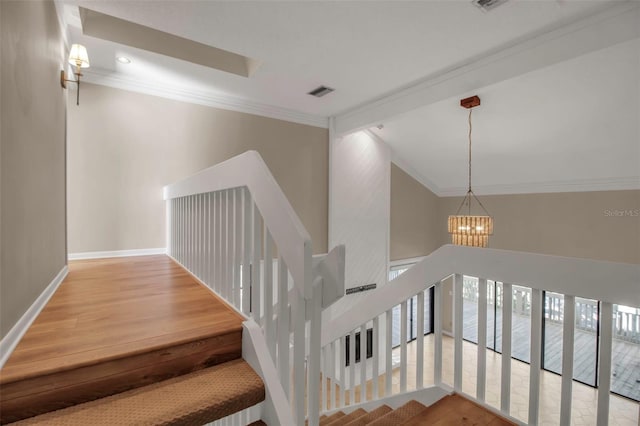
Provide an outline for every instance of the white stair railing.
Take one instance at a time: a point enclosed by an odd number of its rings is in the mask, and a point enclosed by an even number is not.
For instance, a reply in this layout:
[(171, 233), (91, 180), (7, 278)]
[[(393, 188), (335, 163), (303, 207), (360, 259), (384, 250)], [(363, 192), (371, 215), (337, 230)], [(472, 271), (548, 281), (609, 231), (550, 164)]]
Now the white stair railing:
[[(442, 281), (453, 274), (453, 391), (462, 392), (463, 362), (463, 275), (478, 277), (478, 342), (485, 342), (487, 329), (487, 280), (503, 282), (502, 318), (502, 356), (499, 411), (508, 417), (510, 412), (513, 301), (530, 298), (526, 311), (531, 317), (530, 325), (529, 408), (527, 424), (539, 424), (542, 318), (542, 291), (565, 294), (565, 317), (573, 319), (564, 321), (561, 408), (558, 424), (569, 424), (571, 415), (576, 296), (601, 302), (597, 416), (597, 425), (608, 425), (612, 354), (613, 304), (640, 306), (640, 265), (616, 263), (501, 250), (475, 248), (447, 245), (440, 248), (386, 285), (367, 294), (356, 306), (328, 323), (322, 332), (323, 372), (330, 389), (330, 397), (323, 400), (322, 412), (328, 412), (371, 399), (379, 399), (406, 392), (409, 386), (418, 390), (424, 387), (424, 333), (417, 332), (414, 357), (416, 365), (415, 380), (408, 375), (407, 307), (412, 298), (417, 297), (418, 324), (423, 324), (425, 290), (434, 287), (434, 347), (432, 384), (443, 386), (442, 301)], [(478, 346), (475, 395), (467, 395), (484, 404), (486, 391), (486, 345)], [(400, 350), (392, 348), (392, 309), (400, 304)], [(372, 337), (374, 349), (369, 360), (366, 356), (368, 335)], [(399, 374), (398, 382), (393, 381), (394, 374)], [(360, 358), (358, 366), (355, 358), (359, 351)], [(368, 383), (371, 392), (364, 392)], [(354, 391), (359, 384), (361, 392)]]
[[(310, 426), (319, 424), (320, 331), (321, 311), (344, 293), (344, 247), (338, 247), (328, 255), (313, 259), (311, 238), (257, 151), (249, 151), (164, 188), (164, 197), (167, 203), (167, 238), (168, 254), (217, 294), (260, 326), (266, 342), (268, 355), (284, 392), (273, 391), (273, 395), (286, 395), (296, 424), (303, 425), (307, 414)], [(293, 355), (290, 357), (290, 334), (293, 330)], [(272, 420), (286, 418), (285, 413)], [(306, 342), (313, 342), (308, 352)], [(275, 408), (283, 406), (279, 400)]]

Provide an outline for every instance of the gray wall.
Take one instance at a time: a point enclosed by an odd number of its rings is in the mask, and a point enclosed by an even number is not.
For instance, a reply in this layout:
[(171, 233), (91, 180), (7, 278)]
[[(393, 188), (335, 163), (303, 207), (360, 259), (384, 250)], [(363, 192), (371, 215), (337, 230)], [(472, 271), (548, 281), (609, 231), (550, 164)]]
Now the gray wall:
[[(640, 263), (640, 191), (636, 190), (609, 191), (483, 196), (479, 198), (494, 218), (494, 235), (489, 238), (489, 247), (574, 257), (595, 259), (629, 263)], [(449, 242), (449, 237), (446, 231), (447, 215), (455, 213), (460, 201), (461, 197), (448, 197), (439, 199), (439, 221), (442, 225), (441, 230), (442, 241)], [(615, 212), (626, 211), (636, 211), (630, 215), (617, 216)]]
[(395, 260), (423, 256), (438, 248), (442, 244), (438, 211), (438, 197), (433, 193), (398, 167), (392, 163), (391, 170), (391, 200), (390, 213), (391, 217), (390, 230), (390, 260)]
[(260, 153), (312, 237), (314, 252), (327, 252), (328, 163), (328, 130), (269, 118), (186, 103), (92, 84), (83, 84), (80, 107), (71, 104), (68, 113), (69, 253), (165, 247), (165, 206), (162, 197), (162, 187), (248, 150), (256, 150)]
[(1, 28), (1, 97), (0, 132), (1, 136), (0, 161), (1, 167), (0, 190), (0, 333), (3, 338), (11, 328), (65, 265), (65, 94), (59, 83), (59, 73), (64, 62), (65, 51), (53, 2), (29, 1), (4, 1), (0, 2)]
[[(635, 190), (505, 195), (480, 196), (480, 201), (495, 218), (494, 235), (489, 238), (489, 247), (564, 256), (632, 263), (640, 263), (640, 190)], [(463, 197), (437, 197), (418, 182), (394, 166), (391, 177), (391, 232), (390, 239), (392, 260), (426, 255), (442, 245), (450, 243), (450, 237), (446, 227), (448, 215), (455, 213)]]

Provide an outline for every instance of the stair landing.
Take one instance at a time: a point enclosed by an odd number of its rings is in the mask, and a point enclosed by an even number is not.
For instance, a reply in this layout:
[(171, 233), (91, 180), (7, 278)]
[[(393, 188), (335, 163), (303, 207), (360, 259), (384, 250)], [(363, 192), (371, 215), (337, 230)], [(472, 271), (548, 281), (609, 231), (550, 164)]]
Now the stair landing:
[(5, 423), (129, 390), (241, 357), (242, 316), (216, 297), (169, 257), (162, 255), (77, 261), (69, 262), (69, 274), (22, 339), (0, 373), (0, 423)]

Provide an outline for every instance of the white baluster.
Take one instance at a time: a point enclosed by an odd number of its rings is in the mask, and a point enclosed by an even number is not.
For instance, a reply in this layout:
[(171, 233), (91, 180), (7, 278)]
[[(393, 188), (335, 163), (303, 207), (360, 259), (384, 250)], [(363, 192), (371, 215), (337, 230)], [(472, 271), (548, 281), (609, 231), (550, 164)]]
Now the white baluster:
[(360, 332), (360, 392), (360, 403), (366, 402), (366, 373), (367, 340), (367, 330), (366, 323), (361, 325)]
[(229, 198), (229, 191), (225, 189), (222, 193), (222, 208), (223, 206), (222, 215), (222, 255), (221, 259), (222, 265), (221, 295), (228, 301), (230, 294), (229, 289), (231, 280), (230, 279), (230, 270), (229, 265), (230, 261), (229, 238), (229, 207), (230, 203)]
[(209, 225), (208, 229), (209, 239), (209, 255), (208, 253), (209, 261), (208, 259), (209, 267), (208, 280), (207, 282), (209, 287), (213, 288), (214, 284), (215, 270), (215, 264), (214, 266), (215, 258), (215, 218), (214, 213), (215, 209), (214, 204), (214, 199), (215, 193), (209, 193), (208, 206)]
[(228, 209), (229, 216), (228, 217), (229, 224), (228, 229), (229, 271), (229, 288), (228, 299), (233, 306), (237, 306), (236, 291), (236, 278), (237, 273), (236, 266), (237, 262), (236, 257), (236, 198), (236, 189), (232, 189), (228, 191), (229, 206)]
[(242, 310), (241, 289), (242, 284), (241, 279), (241, 266), (243, 262), (243, 251), (242, 249), (243, 237), (242, 233), (243, 229), (242, 209), (244, 193), (243, 188), (235, 188), (235, 199), (234, 206), (235, 212), (234, 216), (235, 248), (234, 277), (234, 285), (235, 293), (234, 298), (237, 310)]
[(392, 395), (392, 309), (386, 310), (386, 319), (385, 358), (386, 363), (385, 374), (385, 397)]
[(304, 425), (305, 409), (305, 372), (304, 368), (305, 360), (305, 326), (306, 316), (305, 301), (298, 291), (294, 291), (292, 303), (292, 321), (294, 325), (294, 346), (293, 365), (294, 387), (293, 393), (294, 405), (294, 417), (297, 424)]
[(455, 274), (454, 277), (454, 389), (457, 393), (462, 391), (462, 376), (463, 344), (463, 300), (462, 296), (463, 286), (463, 276), (460, 274)]
[(420, 291), (417, 295), (417, 311), (416, 342), (416, 360), (417, 364), (416, 369), (416, 389), (420, 389), (424, 387), (424, 313), (425, 295), (424, 291)]
[(434, 287), (434, 332), (434, 385), (442, 385), (442, 313), (441, 309), (442, 303), (442, 282), (437, 282)]
[[(289, 320), (288, 287), (288, 270), (283, 258), (279, 256), (278, 263), (278, 298), (278, 353), (278, 368), (280, 376), (280, 380), (288, 398), (290, 394), (290, 378), (289, 351), (290, 347), (289, 340), (290, 339)], [(246, 293), (249, 293), (247, 289)]]
[(372, 392), (373, 400), (378, 400), (379, 374), (379, 318), (377, 315), (373, 320), (373, 340), (372, 347), (373, 351), (372, 362)]
[(330, 407), (326, 407), (332, 409), (336, 408), (336, 385), (335, 381), (336, 367), (336, 354), (335, 341), (330, 343), (330, 383), (329, 381), (330, 387)]
[(601, 426), (608, 425), (611, 380), (612, 346), (612, 319), (613, 313), (612, 304), (608, 302), (601, 302), (600, 317), (600, 334), (598, 384), (597, 417), (596, 425)]
[(563, 338), (562, 369), (561, 403), (560, 420), (560, 425), (571, 425), (572, 392), (573, 376), (574, 343), (575, 327), (575, 296), (564, 295), (564, 302)]
[(328, 381), (327, 373), (329, 370), (329, 345), (322, 348), (322, 366), (321, 382), (322, 402), (320, 412), (328, 411), (327, 384), (327, 379)]
[(531, 289), (531, 314), (530, 318), (531, 324), (530, 366), (529, 397), (529, 424), (538, 424), (540, 391), (541, 350), (541, 333), (542, 311), (542, 292), (538, 289)]
[(253, 221), (253, 229), (252, 233), (253, 237), (253, 244), (252, 248), (253, 252), (252, 257), (251, 285), (252, 291), (252, 316), (258, 324), (262, 325), (261, 318), (261, 265), (262, 252), (261, 247), (262, 221), (260, 213), (254, 202), (252, 219)]
[(344, 407), (345, 405), (346, 374), (345, 370), (346, 360), (346, 337), (344, 336), (339, 339), (340, 349), (340, 363), (339, 367), (340, 373), (340, 379), (341, 383), (340, 390), (339, 407)]
[(356, 345), (355, 344), (355, 330), (350, 331), (349, 348), (349, 378), (350, 394), (349, 405), (355, 405), (355, 365), (356, 361), (355, 352)]
[[(308, 376), (307, 380), (308, 386), (307, 392), (308, 398), (308, 424), (311, 426), (318, 426), (319, 422), (319, 416), (320, 406), (319, 408), (320, 397), (318, 394), (320, 387), (319, 379), (320, 379), (321, 336), (322, 286), (322, 279), (318, 279), (313, 286), (313, 296), (310, 304), (310, 328), (309, 332), (310, 336), (308, 370)], [(273, 303), (270, 301), (266, 300), (266, 302)], [(324, 397), (326, 398), (326, 391)]]
[(271, 235), (265, 225), (264, 230), (264, 274), (264, 319), (265, 335), (268, 347), (273, 358), (275, 359), (275, 353), (276, 349), (275, 344), (275, 332), (273, 320), (273, 272), (272, 247), (273, 243)]
[(223, 247), (222, 243), (223, 239), (222, 228), (222, 195), (220, 191), (215, 192), (215, 226), (216, 242), (215, 246), (216, 250), (215, 257), (215, 267), (216, 271), (215, 275), (214, 286), (215, 291), (221, 294), (222, 282), (223, 277), (222, 270), (222, 253)]
[(503, 296), (502, 319), (502, 362), (501, 385), (501, 411), (508, 415), (510, 411), (510, 395), (511, 373), (511, 344), (512, 304), (513, 298), (512, 289), (512, 285), (508, 283), (503, 283)]
[[(251, 257), (251, 215), (253, 203), (248, 188), (244, 186), (243, 190), (242, 221), (243, 234), (242, 255), (242, 311), (247, 317), (250, 313), (250, 303), (251, 287), (250, 283), (251, 275), (250, 269)], [(286, 324), (287, 342), (287, 355), (288, 353), (288, 342), (289, 340), (288, 319)], [(284, 264), (280, 258), (279, 265), (281, 271)], [(288, 315), (288, 307), (285, 300), (282, 306), (286, 307)], [(288, 386), (284, 386), (288, 396)], [(284, 268), (286, 273), (286, 265)]]
[(484, 402), (485, 398), (486, 374), (486, 352), (487, 330), (487, 281), (483, 278), (478, 278), (478, 291), (479, 295), (478, 302), (478, 330), (477, 334), (478, 338), (477, 353), (477, 389), (476, 391), (478, 400)]
[(400, 373), (400, 393), (407, 391), (407, 319), (407, 300), (401, 303), (401, 320), (400, 318), (401, 327), (400, 346), (401, 350)]

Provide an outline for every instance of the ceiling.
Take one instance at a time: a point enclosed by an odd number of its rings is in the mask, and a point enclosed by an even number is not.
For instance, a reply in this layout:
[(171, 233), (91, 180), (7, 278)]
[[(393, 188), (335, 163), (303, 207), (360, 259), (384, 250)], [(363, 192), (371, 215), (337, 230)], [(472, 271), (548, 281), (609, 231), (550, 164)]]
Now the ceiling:
[[(194, 102), (220, 106), (325, 127), (328, 117), (348, 116), (434, 79), (445, 77), (464, 67), (564, 27), (600, 14), (623, 2), (608, 0), (514, 0), (485, 13), (466, 0), (420, 1), (165, 1), (161, 2), (57, 0), (72, 43), (86, 44), (92, 65), (86, 74), (88, 81)], [(484, 104), (474, 111), (474, 183), (492, 193), (550, 191), (563, 187), (584, 190), (606, 181), (612, 188), (640, 185), (638, 80), (639, 44), (633, 39), (575, 57), (553, 57), (548, 66), (518, 71), (520, 75), (487, 85), (470, 72), (461, 88), (405, 111), (378, 115), (385, 128), (375, 133), (392, 147), (397, 163), (441, 196), (458, 191), (466, 182), (466, 111), (457, 106), (460, 97), (479, 94)], [(258, 60), (261, 64), (248, 78), (158, 54), (83, 35), (78, 12), (80, 6)], [(321, 99), (305, 93), (322, 84), (337, 90)], [(127, 56), (132, 62), (126, 65), (116, 62), (118, 56)]]

